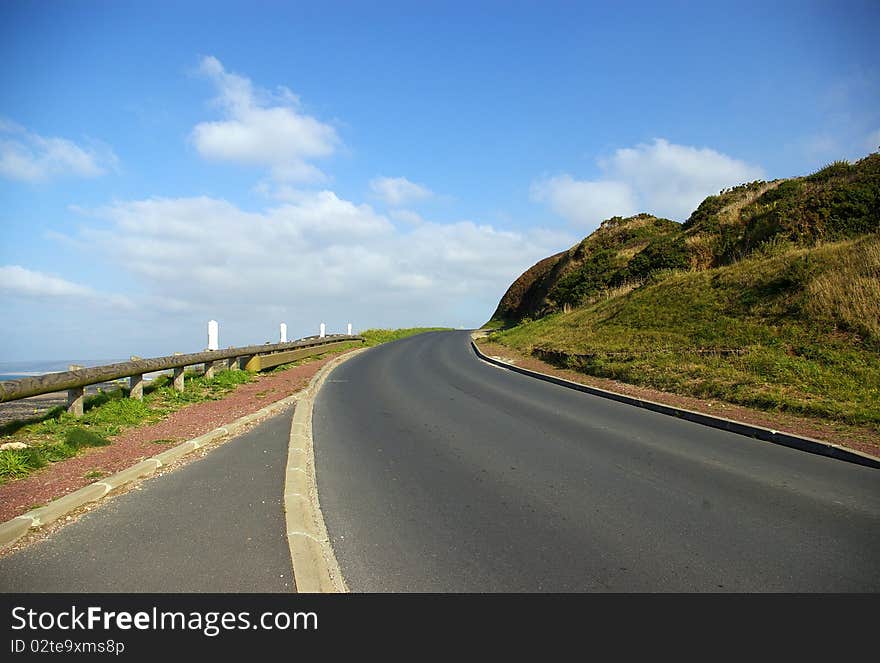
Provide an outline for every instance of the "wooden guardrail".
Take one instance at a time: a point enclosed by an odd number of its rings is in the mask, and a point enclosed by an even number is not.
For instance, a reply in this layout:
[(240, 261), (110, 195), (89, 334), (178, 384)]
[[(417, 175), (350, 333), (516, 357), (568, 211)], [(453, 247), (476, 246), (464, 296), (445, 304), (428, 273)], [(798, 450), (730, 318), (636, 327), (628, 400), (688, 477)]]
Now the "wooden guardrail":
[[(258, 370), (290, 361), (303, 356), (306, 349), (316, 349), (327, 345), (327, 350), (338, 348), (344, 342), (364, 342), (363, 336), (337, 334), (282, 343), (257, 345), (145, 359), (55, 373), (0, 382), (0, 403), (58, 391), (68, 390), (68, 411), (78, 416), (83, 413), (84, 387), (91, 385), (128, 377), (130, 381), (130, 397), (140, 399), (143, 395), (143, 374), (173, 369), (173, 386), (182, 392), (184, 371), (186, 367), (204, 364), (205, 375), (212, 376), (215, 370), (233, 367)], [(284, 360), (273, 363), (269, 357), (282, 352), (285, 356)], [(267, 357), (266, 361), (251, 361), (256, 357)]]

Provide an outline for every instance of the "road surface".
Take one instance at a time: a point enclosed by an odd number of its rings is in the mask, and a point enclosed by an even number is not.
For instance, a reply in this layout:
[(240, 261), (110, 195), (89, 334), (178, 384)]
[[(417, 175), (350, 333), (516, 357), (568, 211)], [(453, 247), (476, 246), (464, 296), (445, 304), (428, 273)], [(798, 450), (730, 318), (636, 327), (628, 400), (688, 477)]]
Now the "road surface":
[(352, 591), (558, 592), (811, 592), (880, 591), (880, 471), (775, 445), (556, 386), (483, 363), (472, 353), (466, 331), (423, 334), (373, 349), (336, 368), (317, 397), (313, 425), (319, 495), (325, 521), (344, 576)]

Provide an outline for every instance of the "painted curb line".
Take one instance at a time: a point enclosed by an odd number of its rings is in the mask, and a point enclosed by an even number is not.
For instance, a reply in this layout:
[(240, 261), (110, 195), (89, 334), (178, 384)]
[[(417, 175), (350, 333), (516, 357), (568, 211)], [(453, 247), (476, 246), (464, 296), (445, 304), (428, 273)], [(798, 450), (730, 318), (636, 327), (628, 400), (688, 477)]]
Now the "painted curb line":
[(225, 438), (231, 438), (246, 430), (251, 425), (281, 413), (307, 393), (314, 381), (314, 377), (307, 388), (200, 436), (184, 442), (108, 477), (102, 479), (52, 501), (46, 505), (27, 512), (0, 525), (0, 551), (19, 539), (31, 529), (49, 524), (78, 508), (101, 499), (112, 491), (130, 483), (153, 474), (158, 470), (213, 442)]
[(291, 424), (284, 494), (284, 505), (287, 536), (297, 593), (344, 593), (348, 591), (329, 539), (319, 502), (316, 482), (312, 432), (312, 420), (314, 400), (327, 377), (337, 366), (367, 349), (361, 348), (336, 358), (324, 366), (313, 378), (308, 388), (302, 392), (302, 398), (298, 401)]
[(518, 373), (582, 392), (642, 408), (688, 421), (811, 453), (874, 468), (880, 468), (880, 459), (861, 452), (823, 441), (769, 429), (728, 419), (634, 397), (579, 383), (523, 368), (488, 356), (481, 352), (474, 340), (483, 336), (475, 332), (472, 336), (471, 345), (478, 358), (493, 365)]

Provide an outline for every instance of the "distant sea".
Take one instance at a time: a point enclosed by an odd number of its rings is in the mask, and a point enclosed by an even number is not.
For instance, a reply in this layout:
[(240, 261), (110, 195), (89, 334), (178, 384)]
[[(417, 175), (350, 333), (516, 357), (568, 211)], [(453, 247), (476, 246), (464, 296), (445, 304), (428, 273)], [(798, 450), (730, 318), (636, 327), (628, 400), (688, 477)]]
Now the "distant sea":
[(89, 367), (98, 366), (126, 361), (126, 359), (73, 359), (71, 360), (46, 360), (24, 361), (0, 361), (0, 381), (13, 380), (42, 375), (50, 373), (67, 371), (70, 365), (74, 364)]

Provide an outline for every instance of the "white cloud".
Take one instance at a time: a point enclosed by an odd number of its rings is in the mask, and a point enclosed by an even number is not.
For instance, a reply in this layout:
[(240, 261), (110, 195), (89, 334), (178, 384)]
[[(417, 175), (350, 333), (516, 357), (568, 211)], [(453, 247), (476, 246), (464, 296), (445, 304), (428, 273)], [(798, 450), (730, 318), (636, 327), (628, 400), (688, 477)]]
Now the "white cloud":
[(118, 161), (113, 151), (104, 146), (95, 146), (91, 148), (84, 148), (67, 139), (56, 137), (45, 137), (30, 131), (10, 121), (0, 118), (0, 175), (10, 179), (32, 182), (45, 181), (56, 177), (71, 176), (75, 177), (92, 178), (105, 174), (109, 168), (114, 168)]
[(127, 297), (101, 293), (90, 287), (63, 279), (59, 277), (27, 269), (18, 265), (0, 266), (0, 293), (7, 295), (31, 299), (54, 298), (62, 298), (71, 299), (73, 303), (78, 304), (84, 301), (88, 303), (96, 303), (119, 308), (132, 308), (132, 303)]
[(332, 155), (341, 141), (334, 128), (301, 111), (298, 97), (284, 87), (274, 95), (255, 88), (248, 78), (226, 71), (220, 61), (210, 56), (202, 59), (199, 71), (213, 82), (219, 94), (215, 101), (226, 117), (222, 120), (199, 123), (193, 129), (191, 138), (199, 153), (207, 159), (270, 167), (273, 178), (280, 181), (316, 182), (325, 181), (327, 177), (309, 161)]
[[(211, 198), (159, 198), (118, 203), (90, 212), (107, 223), (85, 228), (79, 238), (145, 287), (139, 297), (147, 301), (175, 300), (182, 311), (191, 303), (190, 313), (239, 320), (243, 328), (265, 318), (261, 328), (286, 320), (293, 334), (298, 321), (311, 325), (331, 314), (359, 324), (398, 325), (450, 322), (478, 324), (488, 318), (507, 286), (529, 265), (573, 243), (571, 236), (543, 231), (509, 232), (466, 221), (442, 225), (428, 221), (400, 229), (368, 205), (344, 200), (331, 191), (299, 192), (288, 201), (257, 212), (247, 212), (227, 201)], [(253, 342), (253, 328), (240, 342)]]
[(549, 203), (552, 209), (568, 220), (591, 230), (607, 217), (618, 215), (625, 216), (641, 211), (684, 221), (704, 198), (724, 188), (764, 177), (762, 169), (713, 150), (673, 144), (663, 139), (655, 139), (653, 143), (619, 149), (609, 158), (599, 160), (598, 164), (604, 175), (599, 180), (576, 180), (566, 174), (537, 181), (531, 187), (531, 198), (536, 201)]
[(397, 209), (388, 212), (392, 219), (413, 225), (418, 225), (425, 223), (425, 219), (420, 215), (412, 210), (402, 209)]
[(377, 177), (370, 181), (370, 187), (373, 193), (389, 205), (397, 207), (429, 198), (434, 195), (432, 191), (423, 185), (412, 182), (404, 177)]
[(871, 153), (880, 151), (880, 128), (870, 133), (866, 138), (864, 142), (865, 148)]
[(577, 181), (567, 174), (534, 182), (531, 188), (531, 198), (538, 202), (547, 202), (555, 212), (573, 223), (583, 226), (597, 226), (600, 221), (615, 215), (628, 216), (638, 212), (635, 194), (627, 183), (612, 181)]

